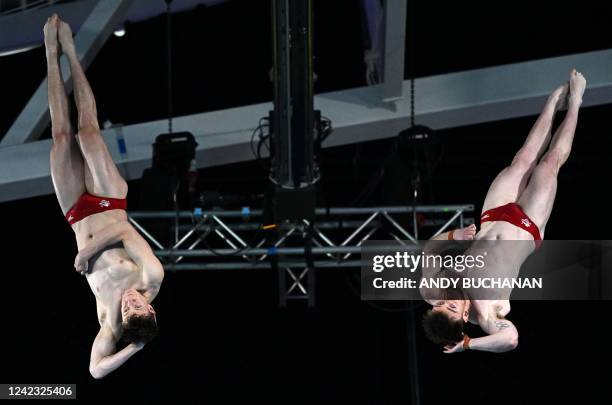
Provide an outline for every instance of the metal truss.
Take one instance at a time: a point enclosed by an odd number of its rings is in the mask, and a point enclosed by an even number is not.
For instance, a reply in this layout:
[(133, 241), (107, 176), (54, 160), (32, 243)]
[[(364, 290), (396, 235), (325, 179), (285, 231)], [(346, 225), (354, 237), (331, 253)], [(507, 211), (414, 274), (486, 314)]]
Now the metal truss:
[[(358, 268), (361, 264), (359, 256), (362, 244), (369, 239), (393, 239), (405, 245), (418, 244), (420, 227), (431, 228), (430, 236), (436, 236), (453, 226), (462, 227), (473, 222), (474, 205), (427, 205), (359, 208), (355, 207), (317, 208), (313, 224), (306, 220), (276, 224), (263, 223), (263, 211), (246, 207), (241, 210), (215, 210), (205, 211), (200, 208), (190, 211), (129, 211), (129, 221), (154, 247), (155, 254), (162, 260), (167, 271), (270, 269), (278, 268), (280, 301), (283, 306), (287, 300), (306, 299), (312, 306), (314, 302), (314, 269), (347, 268)], [(158, 236), (148, 227), (153, 224), (162, 226), (155, 226)], [(169, 241), (161, 241), (164, 234)], [(160, 228), (166, 231), (161, 236)]]

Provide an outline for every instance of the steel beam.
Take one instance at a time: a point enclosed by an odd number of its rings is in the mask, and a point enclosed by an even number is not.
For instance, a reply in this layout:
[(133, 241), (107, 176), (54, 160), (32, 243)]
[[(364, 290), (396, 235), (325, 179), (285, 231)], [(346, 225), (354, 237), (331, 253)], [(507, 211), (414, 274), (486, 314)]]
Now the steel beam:
[[(417, 105), (416, 116), (418, 123), (440, 129), (532, 115), (539, 113), (549, 93), (567, 78), (571, 68), (576, 67), (586, 75), (588, 84), (583, 107), (612, 103), (612, 50), (599, 51), (447, 74), (417, 79), (416, 88)], [(381, 101), (382, 89), (380, 85), (322, 94), (315, 97), (315, 107), (332, 119), (336, 131), (324, 142), (323, 147), (330, 147), (392, 137), (409, 125), (410, 108), (408, 99), (397, 100), (393, 109)], [(196, 154), (197, 167), (207, 167), (233, 163), (253, 159), (249, 144), (252, 132), (261, 117), (267, 116), (272, 103), (253, 105), (175, 118), (173, 123), (176, 131), (192, 131), (199, 144)], [(50, 140), (0, 148), (0, 202), (46, 194), (52, 192), (48, 163)], [(157, 135), (168, 130), (165, 119), (123, 127), (128, 154), (123, 156), (118, 152), (116, 129), (103, 131), (110, 150), (122, 173), (128, 173), (127, 180), (140, 179), (143, 170), (151, 165), (151, 145)], [(410, 84), (406, 81), (402, 84), (405, 91)]]

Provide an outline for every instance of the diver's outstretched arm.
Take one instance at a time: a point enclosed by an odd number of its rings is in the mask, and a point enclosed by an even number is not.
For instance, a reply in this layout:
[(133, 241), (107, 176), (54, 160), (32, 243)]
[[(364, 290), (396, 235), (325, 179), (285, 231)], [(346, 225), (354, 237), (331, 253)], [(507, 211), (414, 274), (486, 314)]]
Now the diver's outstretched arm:
[(127, 360), (144, 347), (144, 343), (131, 343), (118, 352), (115, 352), (115, 338), (108, 326), (102, 326), (92, 346), (89, 370), (91, 374), (96, 380), (104, 377), (125, 363)]
[[(493, 352), (497, 353), (510, 351), (514, 349), (518, 346), (518, 332), (515, 326), (511, 321), (504, 319), (496, 319), (481, 325), (482, 329), (490, 335), (478, 338), (468, 339), (467, 345), (470, 350), (475, 350)], [(443, 348), (445, 353), (456, 353), (464, 350), (465, 339), (454, 345), (447, 345)]]

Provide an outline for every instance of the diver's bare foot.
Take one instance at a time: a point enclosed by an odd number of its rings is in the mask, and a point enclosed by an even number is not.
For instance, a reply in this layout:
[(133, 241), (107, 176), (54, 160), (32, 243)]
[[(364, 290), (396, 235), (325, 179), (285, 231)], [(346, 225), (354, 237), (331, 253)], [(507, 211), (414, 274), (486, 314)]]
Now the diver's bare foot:
[(59, 19), (58, 26), (58, 35), (59, 43), (61, 44), (63, 52), (68, 55), (72, 55), (76, 53), (75, 51), (75, 47), (72, 32), (70, 26), (65, 22)]
[(569, 89), (569, 93), (568, 100), (570, 105), (575, 105), (579, 106), (582, 102), (582, 97), (584, 93), (586, 86), (586, 80), (582, 74), (574, 69), (570, 73)]
[(473, 240), (475, 236), (476, 232), (476, 225), (472, 224), (467, 227), (454, 230), (452, 235), (454, 240)]
[(46, 51), (48, 56), (57, 56), (58, 52), (58, 23), (59, 19), (56, 13), (50, 16), (45, 24), (43, 29), (44, 35), (44, 40)]

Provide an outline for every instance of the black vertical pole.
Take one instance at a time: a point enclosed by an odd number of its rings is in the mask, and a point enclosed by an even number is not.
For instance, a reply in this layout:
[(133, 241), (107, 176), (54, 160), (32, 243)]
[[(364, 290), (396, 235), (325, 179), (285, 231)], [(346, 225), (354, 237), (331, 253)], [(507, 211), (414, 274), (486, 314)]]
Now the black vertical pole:
[[(312, 57), (312, 0), (272, 0), (272, 6), (274, 66), (273, 71), (274, 93), (274, 109), (271, 116), (271, 164), (270, 179), (274, 187), (273, 214), (275, 224), (286, 223), (302, 224), (302, 220), (314, 221), (316, 198), (315, 190), (314, 145), (314, 99)], [(307, 291), (305, 295), (310, 306), (314, 305), (314, 269), (312, 255), (307, 255)], [(280, 257), (281, 262), (279, 266), (279, 292), (281, 305), (285, 304), (287, 299), (295, 297), (287, 296), (286, 275)], [(305, 245), (308, 249), (312, 242), (312, 233), (303, 234)]]
[(313, 99), (314, 95), (312, 61), (312, 17), (311, 0), (272, 0), (273, 19), (274, 83), (274, 111), (272, 124), (274, 149), (275, 154), (272, 158), (272, 170), (271, 177), (277, 186), (287, 189), (299, 189), (309, 186), (314, 181), (314, 158), (313, 153), (314, 131)]
[(407, 333), (408, 340), (409, 358), (408, 362), (409, 368), (409, 373), (411, 392), (411, 405), (420, 405), (421, 401), (418, 366), (418, 354), (416, 338), (416, 321), (415, 323), (416, 311), (414, 301), (409, 301), (409, 307), (407, 323), (408, 329), (408, 335)]

